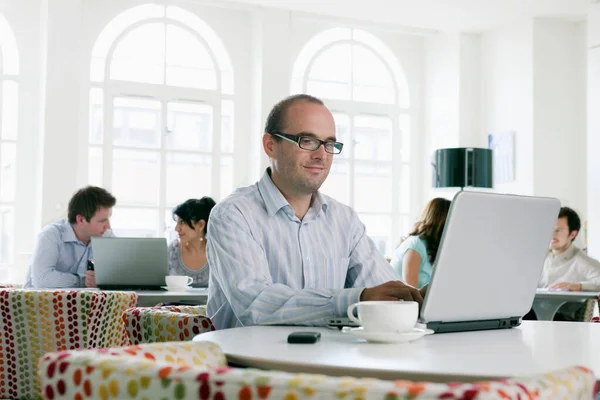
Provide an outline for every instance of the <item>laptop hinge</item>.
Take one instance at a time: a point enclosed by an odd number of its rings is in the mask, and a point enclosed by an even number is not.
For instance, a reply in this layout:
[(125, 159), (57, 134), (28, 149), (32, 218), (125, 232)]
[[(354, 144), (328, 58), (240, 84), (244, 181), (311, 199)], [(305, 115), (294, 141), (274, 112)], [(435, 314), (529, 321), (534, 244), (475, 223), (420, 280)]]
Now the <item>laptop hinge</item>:
[(512, 317), (510, 318), (487, 320), (465, 321), (448, 322), (440, 321), (428, 322), (427, 327), (437, 333), (456, 332), (481, 330), (500, 329), (505, 329), (518, 326), (521, 322), (521, 317)]

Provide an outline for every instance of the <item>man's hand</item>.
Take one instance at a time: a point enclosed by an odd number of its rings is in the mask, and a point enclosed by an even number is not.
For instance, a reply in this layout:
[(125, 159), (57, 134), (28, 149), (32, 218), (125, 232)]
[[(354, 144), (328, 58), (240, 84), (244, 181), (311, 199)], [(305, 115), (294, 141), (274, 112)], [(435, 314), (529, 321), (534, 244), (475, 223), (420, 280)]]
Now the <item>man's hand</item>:
[(410, 301), (416, 301), (421, 306), (423, 302), (423, 297), (419, 290), (400, 281), (390, 281), (378, 286), (364, 289), (360, 297), (360, 301), (372, 301), (376, 300), (383, 301), (405, 300)]
[(95, 277), (95, 272), (93, 271), (87, 271), (85, 275), (85, 286), (89, 288), (97, 288)]
[(583, 286), (579, 283), (559, 282), (558, 282), (554, 284), (549, 286), (550, 289), (566, 290), (571, 291), (581, 291)]

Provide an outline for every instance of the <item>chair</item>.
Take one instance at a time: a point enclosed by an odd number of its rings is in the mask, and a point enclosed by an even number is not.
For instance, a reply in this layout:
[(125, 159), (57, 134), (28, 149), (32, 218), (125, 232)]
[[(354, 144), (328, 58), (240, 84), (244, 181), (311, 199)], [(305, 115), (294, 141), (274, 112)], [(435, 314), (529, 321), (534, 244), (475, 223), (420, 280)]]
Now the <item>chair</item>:
[(294, 374), (276, 371), (232, 368), (226, 366), (226, 358), (217, 344), (210, 342), (178, 342), (149, 344), (113, 349), (72, 351), (50, 353), (40, 360), (38, 370), (43, 396), (47, 399), (163, 398), (182, 399), (332, 399), (472, 399), (476, 398), (495, 399), (553, 399), (558, 398), (581, 399), (592, 399), (595, 392), (595, 377), (591, 371), (582, 367), (574, 367), (537, 376), (472, 383), (451, 383), (447, 384), (405, 381), (390, 381), (306, 374)]
[(137, 296), (134, 292), (104, 292), (85, 290), (38, 290), (0, 289), (0, 398), (40, 398), (39, 386), (36, 376), (37, 365), (41, 357), (48, 352), (55, 351), (128, 345), (129, 341), (120, 320), (122, 312), (136, 304)]
[(587, 300), (585, 303), (585, 307), (583, 307), (576, 313), (575, 318), (576, 321), (584, 322), (588, 322), (592, 321), (593, 316), (594, 308), (596, 304), (599, 300), (597, 299), (590, 299), (592, 300)]
[[(600, 322), (600, 317), (598, 316), (594, 316), (593, 318), (592, 316), (591, 322)], [(599, 310), (600, 312), (600, 293), (597, 297), (597, 302)]]
[(126, 310), (122, 315), (122, 319), (132, 344), (180, 341), (187, 341), (192, 340), (194, 336), (204, 332), (214, 331), (215, 329), (210, 319), (206, 315), (206, 306), (165, 306), (163, 307), (139, 307)]

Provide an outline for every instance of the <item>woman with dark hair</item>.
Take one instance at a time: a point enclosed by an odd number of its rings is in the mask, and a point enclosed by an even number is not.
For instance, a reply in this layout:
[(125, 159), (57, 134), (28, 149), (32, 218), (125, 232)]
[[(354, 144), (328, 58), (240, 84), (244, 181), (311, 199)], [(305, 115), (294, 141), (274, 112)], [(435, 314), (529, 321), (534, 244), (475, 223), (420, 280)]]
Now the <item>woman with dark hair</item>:
[(416, 222), (413, 230), (408, 237), (404, 238), (396, 250), (391, 261), (391, 265), (395, 270), (403, 279), (405, 283), (415, 287), (420, 288), (428, 284), (431, 278), (432, 268), (435, 261), (442, 234), (451, 202), (443, 198), (433, 198), (426, 206), (423, 212), (420, 220)]
[(200, 199), (190, 199), (179, 205), (173, 211), (173, 217), (176, 222), (175, 231), (179, 234), (179, 239), (173, 241), (169, 246), (169, 275), (178, 275), (189, 276), (193, 278), (192, 287), (207, 287), (209, 279), (209, 268), (207, 264), (206, 253), (206, 235), (210, 212), (216, 203), (211, 197), (203, 197)]

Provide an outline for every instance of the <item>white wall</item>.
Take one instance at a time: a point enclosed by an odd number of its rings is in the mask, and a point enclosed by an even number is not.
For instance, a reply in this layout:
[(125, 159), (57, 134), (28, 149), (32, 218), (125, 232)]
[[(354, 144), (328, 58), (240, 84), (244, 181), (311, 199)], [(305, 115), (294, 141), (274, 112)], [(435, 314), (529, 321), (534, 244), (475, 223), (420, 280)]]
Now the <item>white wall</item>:
[(534, 146), (533, 135), (533, 64), (532, 21), (526, 20), (482, 34), (481, 41), (482, 116), (481, 120), (482, 128), (481, 132), (484, 137), (491, 133), (515, 131), (515, 181), (494, 185), (497, 191), (506, 193), (533, 194), (534, 188), (534, 167), (532, 162)]
[(464, 34), (460, 34), (459, 60), (460, 73), (459, 90), (459, 147), (482, 147), (487, 148), (487, 141), (481, 130), (481, 108), (482, 104), (481, 75), (481, 38), (479, 34)]
[(458, 147), (460, 143), (460, 34), (454, 33), (440, 33), (434, 36), (426, 38), (425, 57), (424, 123), (424, 144), (422, 153), (421, 167), (423, 172), (422, 189), (423, 193), (420, 207), (422, 208), (431, 197), (441, 197), (452, 198), (456, 189), (432, 189), (432, 157), (435, 149)]
[(585, 24), (549, 19), (535, 19), (533, 34), (534, 79), (533, 83), (534, 113), (534, 195), (558, 197), (564, 206), (573, 207), (578, 213), (583, 221), (586, 217), (586, 173), (585, 88), (586, 83), (585, 70), (586, 51), (585, 46)]
[(455, 33), (441, 33), (433, 37), (427, 39), (426, 54), (425, 115), (424, 121), (426, 134), (422, 165), (425, 172), (422, 189), (423, 193), (421, 207), (431, 198), (438, 197), (452, 198), (460, 188), (448, 188), (436, 189), (432, 188), (432, 170), (431, 161), (434, 151), (441, 148), (462, 147), (487, 147), (487, 142), (481, 132), (481, 39), (479, 34)]
[(588, 29), (587, 38), (588, 48), (587, 71), (587, 112), (587, 177), (588, 231), (588, 254), (600, 259), (600, 158), (597, 153), (600, 148), (600, 105), (600, 3), (591, 5), (587, 23)]

